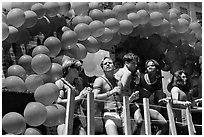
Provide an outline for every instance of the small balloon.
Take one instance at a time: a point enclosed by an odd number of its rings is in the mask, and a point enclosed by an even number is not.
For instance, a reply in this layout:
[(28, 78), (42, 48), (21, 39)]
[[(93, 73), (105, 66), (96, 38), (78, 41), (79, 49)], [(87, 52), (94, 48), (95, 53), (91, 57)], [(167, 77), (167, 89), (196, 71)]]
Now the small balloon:
[(29, 102), (26, 106), (24, 110), (24, 116), (26, 123), (30, 125), (31, 126), (35, 126), (33, 127), (39, 126), (44, 123), (44, 122), (46, 119), (47, 115), (47, 111), (45, 107), (42, 103), (36, 102)]
[(43, 79), (39, 76), (35, 74), (32, 74), (28, 76), (27, 77), (25, 81), (25, 84), (27, 89), (30, 93), (34, 93), (36, 89), (40, 86), (44, 84), (44, 83)]
[(133, 26), (132, 22), (131, 22), (128, 20), (122, 20), (118, 23), (120, 23), (120, 27), (119, 32), (124, 35), (129, 35), (133, 30)]
[(105, 22), (106, 20), (111, 18), (115, 18), (116, 15), (115, 14), (113, 10), (109, 9), (104, 9), (103, 12), (103, 17)]
[(7, 133), (16, 134), (20, 134), (24, 132), (26, 128), (26, 125), (24, 117), (20, 114), (16, 112), (11, 112), (7, 113), (7, 114), (3, 116), (2, 122), (2, 126), (3, 130), (7, 132)]
[(39, 129), (35, 128), (27, 128), (25, 131), (24, 135), (42, 135), (42, 134)]
[(21, 92), (25, 92), (26, 89), (24, 81), (19, 77), (17, 76), (10, 76), (6, 78), (4, 83), (5, 83), (6, 88), (10, 91)]
[(33, 71), (31, 67), (31, 65), (32, 57), (28, 55), (24, 55), (20, 57), (18, 61), (18, 64), (22, 66), (25, 70), (27, 74), (31, 74)]
[(134, 28), (138, 26), (140, 23), (140, 16), (136, 13), (129, 13), (128, 16), (128, 21), (129, 19), (132, 23)]
[(46, 106), (50, 105), (55, 101), (56, 101), (59, 96), (59, 92), (60, 92), (59, 88), (53, 83), (47, 83), (43, 85), (42, 85), (35, 90), (34, 97), (36, 101), (41, 103)]
[(52, 63), (50, 70), (45, 74), (49, 75), (51, 77), (51, 81), (54, 82), (61, 78), (62, 78), (63, 74), (62, 67), (60, 64), (56, 63)]
[(26, 72), (24, 68), (22, 66), (18, 65), (13, 65), (9, 67), (7, 71), (8, 76), (17, 76), (24, 80), (26, 79)]
[(18, 8), (13, 8), (15, 9), (10, 10), (7, 15), (7, 20), (9, 24), (17, 28), (21, 27), (24, 23), (25, 21), (25, 15), (23, 10)]
[(178, 22), (179, 23), (175, 24), (174, 29), (179, 33), (185, 33), (189, 28), (189, 22), (185, 19), (180, 18), (179, 20), (178, 18)]
[(48, 56), (50, 56), (50, 51), (47, 47), (42, 45), (39, 45), (37, 46), (33, 49), (32, 54), (33, 57), (38, 54), (44, 54)]
[(39, 74), (43, 74), (49, 71), (49, 70), (51, 66), (51, 61), (49, 57), (47, 55), (43, 54), (40, 54), (36, 55), (36, 56), (32, 58), (31, 65), (32, 68), (35, 73)]
[(91, 31), (91, 35), (95, 37), (99, 37), (100, 36), (104, 33), (105, 29), (105, 24), (104, 26), (103, 22), (97, 20), (93, 20), (95, 21), (92, 21), (89, 25)]
[(126, 8), (122, 5), (117, 5), (115, 6), (114, 6), (112, 10), (113, 10), (114, 13), (115, 11), (116, 19), (118, 19), (120, 22), (120, 20), (124, 20), (127, 19), (127, 12)]
[[(6, 39), (7, 42), (9, 43), (13, 43), (17, 41), (19, 39), (17, 39), (19, 34), (19, 30), (16, 28), (12, 26), (9, 26), (9, 34), (7, 38)], [(2, 25), (2, 27), (3, 27), (3, 26)]]
[(144, 24), (143, 25), (147, 23), (149, 21), (150, 17), (150, 16), (147, 11), (142, 9), (143, 10), (139, 10), (137, 13), (140, 17), (140, 24)]
[(95, 38), (92, 36), (90, 36), (86, 39), (88, 40), (83, 41), (83, 44), (86, 48), (87, 52), (92, 53), (97, 53), (95, 52), (99, 51), (100, 47), (101, 47), (101, 43)]
[(114, 33), (118, 32), (120, 28), (120, 24), (118, 20), (114, 18), (111, 18), (107, 19), (104, 23), (105, 27), (106, 27), (112, 30), (113, 32)]
[(25, 22), (23, 26), (27, 27), (25, 28), (30, 28), (34, 26), (37, 22), (38, 18), (37, 20), (38, 17), (36, 13), (33, 11), (29, 10), (24, 12), (25, 16)]
[(78, 40), (78, 37), (76, 32), (71, 30), (69, 30), (65, 31), (62, 35), (61, 40), (63, 48), (64, 49), (69, 49), (73, 48), (76, 44)]
[(105, 31), (104, 32), (99, 38), (101, 42), (106, 43), (112, 40), (113, 36), (113, 34), (112, 30), (108, 29), (110, 28), (105, 28)]
[(46, 10), (43, 4), (41, 3), (34, 3), (36, 4), (32, 5), (31, 10), (35, 12), (37, 14), (38, 18), (42, 18), (46, 13)]
[(104, 21), (102, 20), (104, 20), (103, 13), (101, 10), (97, 9), (94, 9), (89, 12), (89, 16), (94, 20)]
[(74, 32), (76, 32), (78, 39), (78, 40), (83, 41), (87, 39), (91, 34), (91, 31), (89, 25), (88, 25), (84, 23), (79, 23), (81, 24), (76, 25), (74, 29)]
[(147, 2), (138, 2), (137, 1), (136, 6), (137, 11), (142, 10), (147, 10), (148, 9), (148, 5)]
[(162, 13), (158, 12), (153, 12), (151, 13), (150, 14), (150, 22), (152, 26), (160, 26), (163, 21), (164, 18)]
[(128, 14), (131, 13), (136, 13), (137, 11), (136, 5), (132, 2), (127, 2), (124, 4), (123, 5), (126, 9)]
[(59, 13), (60, 7), (58, 4), (58, 2), (46, 2), (44, 3), (44, 7), (46, 10), (46, 15), (50, 16), (48, 17), (53, 17)]

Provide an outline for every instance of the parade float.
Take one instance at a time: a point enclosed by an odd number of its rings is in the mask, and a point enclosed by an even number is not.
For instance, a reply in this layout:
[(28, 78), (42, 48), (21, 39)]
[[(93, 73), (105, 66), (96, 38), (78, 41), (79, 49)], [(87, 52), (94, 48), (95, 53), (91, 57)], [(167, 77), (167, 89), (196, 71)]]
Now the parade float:
[(54, 82), (62, 77), (62, 62), (68, 58), (75, 58), (83, 61), (84, 74), (88, 77), (98, 76), (102, 75), (102, 71), (100, 67), (100, 62), (104, 56), (111, 56), (116, 62), (116, 67), (121, 67), (122, 56), (126, 53), (131, 51), (137, 54), (141, 60), (141, 67), (144, 60), (153, 58), (158, 61), (163, 72), (173, 73), (180, 69), (184, 69), (191, 77), (192, 82), (197, 86), (195, 96), (201, 98), (202, 86), (201, 70), (202, 58), (202, 26), (196, 21), (192, 21), (188, 14), (181, 14), (178, 9), (172, 8), (165, 2), (122, 2), (44, 2), (6, 2), (2, 4), (2, 49), (3, 61), (2, 98), (3, 102), (2, 109), (2, 131), (6, 134), (48, 134), (45, 127), (49, 127), (56, 126), (63, 123), (65, 119), (65, 109), (64, 107), (54, 103), (59, 95), (59, 91)]

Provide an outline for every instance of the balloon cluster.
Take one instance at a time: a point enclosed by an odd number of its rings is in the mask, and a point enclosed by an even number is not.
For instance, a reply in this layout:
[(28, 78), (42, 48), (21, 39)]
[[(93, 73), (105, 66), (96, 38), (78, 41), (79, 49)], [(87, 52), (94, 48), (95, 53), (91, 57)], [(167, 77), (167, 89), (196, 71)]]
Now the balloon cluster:
[(64, 107), (53, 104), (59, 94), (59, 90), (53, 83), (62, 77), (62, 62), (67, 58), (72, 57), (83, 61), (83, 67), (87, 76), (102, 75), (103, 73), (100, 67), (101, 60), (106, 56), (110, 56), (109, 52), (117, 53), (115, 48), (122, 48), (126, 51), (130, 49), (136, 53), (143, 59), (153, 58), (159, 61), (163, 65), (162, 69), (173, 72), (181, 68), (187, 69), (188, 73), (192, 74), (193, 65), (202, 54), (202, 26), (197, 22), (192, 22), (191, 18), (186, 14), (182, 14), (176, 9), (172, 8), (165, 2), (123, 2), (125, 3), (115, 2), (110, 3), (104, 2), (7, 2), (2, 4), (3, 11), (2, 16), (2, 41), (4, 50), (9, 49), (8, 45), (16, 44), (23, 45), (27, 48), (34, 47), (30, 55), (24, 54), (18, 58), (17, 63), (9, 67), (7, 71), (7, 76), (4, 81), (4, 85), (9, 91), (28, 92), (34, 93), (36, 102), (33, 102), (27, 105), (24, 112), (24, 117), (12, 112), (4, 116), (3, 121), (3, 128), (7, 133), (16, 134), (40, 134), (40, 132), (34, 128), (29, 129), (25, 129), (25, 123), (35, 127), (43, 124), (46, 126), (53, 126), (64, 122)]

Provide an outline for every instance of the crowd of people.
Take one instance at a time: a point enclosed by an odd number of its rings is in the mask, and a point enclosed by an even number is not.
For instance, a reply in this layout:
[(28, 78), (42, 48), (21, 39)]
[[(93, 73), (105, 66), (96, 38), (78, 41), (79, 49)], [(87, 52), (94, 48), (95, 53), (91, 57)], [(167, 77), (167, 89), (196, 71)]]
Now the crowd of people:
[[(153, 59), (147, 60), (145, 63), (145, 73), (140, 72), (140, 69), (138, 65), (140, 60), (138, 56), (133, 53), (128, 53), (123, 56), (123, 68), (116, 68), (113, 59), (109, 57), (105, 57), (101, 62), (101, 67), (104, 73), (103, 75), (95, 78), (92, 85), (86, 84), (85, 75), (80, 75), (83, 73), (82, 61), (71, 58), (63, 62), (63, 77), (54, 83), (60, 88), (60, 95), (56, 102), (65, 105), (67, 101), (67, 93), (71, 90), (75, 90), (75, 108), (74, 113), (80, 115), (81, 109), (85, 110), (83, 102), (88, 92), (93, 92), (95, 101), (95, 115), (102, 117), (103, 121), (103, 129), (101, 134), (114, 135), (120, 135), (124, 134), (124, 119), (123, 96), (129, 96), (130, 118), (134, 120), (134, 124), (132, 124), (132, 134), (145, 134), (144, 113), (142, 102), (144, 97), (145, 98), (153, 99), (152, 103), (156, 105), (163, 105), (158, 101), (167, 96), (163, 91), (162, 86), (162, 77), (158, 62)], [(168, 89), (171, 94), (171, 98), (173, 102), (173, 107), (179, 108), (182, 110), (174, 113), (175, 121), (182, 122), (182, 125), (176, 124), (178, 134), (188, 134), (186, 127), (186, 119), (185, 114), (182, 109), (183, 109), (187, 106), (191, 105), (192, 98), (187, 95), (191, 87), (187, 74), (184, 70), (178, 70), (173, 75), (172, 81), (168, 85)], [(149, 113), (150, 111), (150, 117), (152, 121), (157, 127), (155, 134), (158, 135), (162, 135), (169, 134), (167, 118), (161, 110), (150, 106)], [(86, 121), (84, 122), (79, 116), (75, 115), (74, 117), (73, 132), (74, 135), (86, 135)], [(58, 126), (58, 134), (63, 134), (64, 124)], [(195, 102), (200, 102), (203, 100), (199, 99)]]

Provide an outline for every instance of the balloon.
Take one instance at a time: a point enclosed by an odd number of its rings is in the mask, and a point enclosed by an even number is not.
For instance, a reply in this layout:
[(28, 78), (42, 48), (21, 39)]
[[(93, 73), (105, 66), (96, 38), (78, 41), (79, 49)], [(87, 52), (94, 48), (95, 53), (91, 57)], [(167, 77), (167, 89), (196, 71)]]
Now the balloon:
[(155, 2), (149, 2), (148, 5), (148, 12), (151, 13), (157, 11), (158, 11), (159, 7), (158, 6)]
[(76, 15), (86, 15), (89, 9), (89, 3), (87, 2), (71, 2), (71, 7), (74, 11)]
[(100, 47), (101, 47), (101, 43), (95, 38), (92, 36), (90, 36), (86, 39), (88, 40), (83, 41), (83, 44), (86, 48), (87, 52), (91, 53), (95, 53), (95, 52), (99, 51)]
[(25, 120), (28, 125), (36, 127), (36, 126), (40, 126), (46, 119), (47, 113), (47, 111), (44, 105), (38, 102), (29, 102), (26, 106), (24, 110), (24, 116)]
[(128, 20), (132, 22), (134, 28), (138, 26), (140, 23), (140, 16), (136, 13), (129, 13), (128, 16)]
[(60, 6), (59, 12), (60, 14), (65, 16), (69, 10), (70, 10), (71, 6), (70, 2), (58, 2), (59, 8)]
[(47, 55), (43, 54), (40, 54), (36, 55), (36, 56), (32, 58), (31, 65), (32, 68), (35, 73), (39, 74), (43, 74), (49, 71), (49, 70), (51, 66), (51, 61), (49, 57)]
[(46, 13), (46, 10), (43, 4), (39, 3), (34, 3), (36, 4), (32, 5), (31, 10), (35, 12), (37, 14), (38, 18), (42, 18)]
[(122, 5), (118, 5), (114, 6), (112, 10), (113, 10), (114, 13), (115, 11), (116, 19), (118, 19), (119, 21), (122, 20), (127, 19), (127, 12), (126, 8)]
[(22, 26), (24, 24), (25, 20), (25, 15), (23, 10), (18, 8), (13, 8), (15, 9), (10, 10), (7, 15), (7, 20), (9, 24), (13, 26), (18, 28)]
[(45, 122), (42, 124), (48, 127), (50, 127), (55, 126), (59, 124), (60, 114), (60, 112), (55, 105), (49, 105), (51, 106), (46, 106), (47, 113), (47, 117)]
[(7, 24), (3, 22), (2, 23), (2, 40), (4, 41), (9, 35), (9, 28)]
[(124, 35), (129, 35), (133, 30), (133, 26), (132, 22), (131, 22), (128, 20), (122, 20), (118, 23), (120, 23), (120, 27), (119, 32)]
[(61, 78), (63, 75), (62, 66), (60, 64), (56, 63), (52, 63), (50, 70), (45, 74), (49, 75), (51, 77), (51, 81), (54, 82)]
[(8, 76), (17, 76), (24, 80), (25, 80), (26, 76), (26, 72), (22, 66), (18, 65), (13, 65), (9, 67), (7, 71)]
[(104, 33), (105, 29), (105, 26), (101, 21), (95, 20), (96, 21), (92, 21), (89, 25), (91, 31), (91, 35), (95, 37), (99, 37), (100, 36)]
[(87, 53), (86, 47), (82, 44), (81, 43), (77, 43), (77, 45), (71, 49), (69, 50), (69, 54), (70, 52), (73, 56), (75, 58), (79, 60), (84, 59), (86, 57)]
[(165, 19), (163, 19), (163, 21), (160, 26), (160, 31), (164, 33), (170, 30), (170, 23)]
[(36, 2), (12, 2), (12, 8), (19, 8), (25, 11), (28, 10), (30, 10), (31, 6)]
[(113, 31), (113, 33), (119, 32), (118, 31), (120, 28), (120, 24), (118, 20), (114, 18), (111, 18), (107, 19), (104, 23), (105, 27), (106, 27)]
[(32, 67), (31, 69), (31, 65), (32, 57), (28, 55), (22, 55), (18, 60), (18, 64), (22, 66), (25, 70), (27, 74), (29, 74), (33, 72)]
[(185, 33), (189, 28), (189, 24), (187, 20), (185, 19), (180, 18), (179, 20), (178, 18), (178, 22), (179, 23), (175, 24), (174, 29), (179, 33)]
[(51, 36), (49, 37), (44, 41), (44, 45), (49, 49), (50, 53), (50, 57), (55, 57), (60, 53), (62, 46), (61, 42), (58, 38)]
[[(74, 17), (73, 18), (71, 22), (72, 26), (74, 27), (80, 23), (85, 23), (85, 20), (83, 15), (79, 15)], [(87, 23), (86, 22), (86, 24), (87, 24)]]
[(150, 22), (152, 26), (160, 26), (163, 21), (163, 17), (164, 18), (162, 14), (163, 13), (157, 12), (153, 12), (151, 13), (150, 14)]
[(191, 23), (191, 19), (189, 15), (187, 14), (181, 14), (180, 17), (187, 20), (190, 24)]
[[(6, 39), (7, 42), (9, 43), (13, 43), (17, 41), (19, 39), (17, 39), (19, 34), (19, 30), (16, 28), (12, 26), (9, 26), (9, 34), (7, 38)], [(4, 33), (3, 31), (2, 35)], [(3, 26), (2, 27), (3, 29)]]
[(46, 10), (46, 15), (50, 16), (48, 17), (53, 17), (59, 13), (60, 7), (57, 2), (46, 2), (44, 3), (44, 7)]
[(178, 23), (178, 15), (176, 13), (172, 12), (170, 13), (169, 14), (169, 22), (174, 25)]
[(50, 76), (46, 74), (40, 74), (39, 76), (43, 79), (44, 83), (51, 83), (52, 81)]
[(121, 34), (118, 32), (117, 32), (113, 34), (113, 37), (111, 41), (113, 44), (114, 45), (116, 45), (120, 43), (121, 39)]
[(103, 12), (103, 17), (105, 22), (106, 20), (111, 18), (115, 18), (115, 14), (113, 10), (109, 9), (104, 9)]
[(56, 101), (59, 96), (60, 89), (53, 83), (47, 83), (45, 84), (40, 86), (35, 90), (34, 97), (36, 101), (41, 103), (45, 105), (46, 106), (50, 105), (55, 101)]
[(75, 33), (76, 31), (77, 36), (79, 41), (83, 41), (87, 39), (91, 34), (91, 29), (90, 31), (89, 25), (88, 25), (84, 23), (79, 23), (79, 24), (75, 26), (74, 31)]
[(33, 49), (32, 54), (33, 57), (38, 54), (44, 54), (48, 56), (50, 56), (50, 51), (47, 47), (42, 45), (39, 45), (37, 46)]
[(33, 11), (29, 10), (24, 12), (25, 16), (25, 21), (24, 25), (26, 28), (30, 28), (34, 26), (37, 22), (38, 15), (37, 17), (37, 14)]
[(76, 44), (78, 40), (78, 37), (76, 32), (71, 30), (69, 30), (65, 31), (62, 35), (61, 40), (63, 48), (64, 49), (69, 49), (73, 48)]
[(195, 32), (197, 34), (202, 34), (202, 29), (201, 25), (197, 22), (192, 22), (191, 24), (190, 22), (189, 28)]
[(5, 131), (8, 133), (15, 134), (19, 134), (23, 133), (26, 127), (26, 125), (24, 117), (20, 114), (16, 112), (10, 112), (5, 115), (4, 116), (2, 120), (2, 127), (4, 130)]
[(134, 3), (130, 2), (127, 2), (123, 4), (123, 5), (127, 11), (128, 15), (130, 13), (136, 13), (137, 12), (136, 5)]
[(113, 39), (113, 34), (112, 30), (108, 29), (110, 28), (105, 28), (105, 31), (104, 32), (99, 38), (101, 42), (106, 43), (110, 41), (111, 41), (112, 37)]
[(159, 8), (159, 11), (164, 14), (168, 12), (169, 9), (169, 5), (165, 2), (158, 2), (157, 4)]
[(147, 10), (148, 8), (148, 4), (145, 2), (138, 2), (137, 1), (136, 6), (137, 11), (142, 10)]
[(100, 2), (90, 2), (89, 5), (89, 9), (91, 10), (96, 9), (100, 9), (100, 5), (103, 3)]
[(8, 90), (14, 92), (12, 91), (19, 92), (24, 92), (26, 89), (24, 81), (19, 77), (17, 76), (10, 76), (6, 78), (5, 81), (5, 85)]
[(24, 135), (42, 135), (42, 134), (39, 129), (35, 128), (27, 128), (25, 131)]
[(64, 32), (68, 30), (72, 30), (68, 27), (66, 26), (63, 26), (61, 30)]
[(149, 21), (150, 17), (150, 16), (147, 11), (146, 11), (142, 9), (143, 10), (139, 10), (137, 13), (140, 17), (140, 24), (145, 24)]
[(180, 15), (180, 11), (179, 10), (175, 8), (172, 8), (168, 10), (169, 15), (170, 13), (174, 13), (178, 15), (179, 16)]
[(66, 111), (65, 107), (63, 105), (59, 104), (53, 104), (56, 106), (60, 113), (59, 116), (60, 114), (59, 118), (58, 125), (64, 124), (65, 123)]
[(43, 79), (39, 76), (35, 74), (32, 74), (28, 76), (27, 77), (25, 81), (25, 85), (27, 89), (30, 93), (34, 93), (36, 89), (40, 86), (44, 84), (44, 83)]
[(102, 11), (98, 9), (94, 9), (89, 12), (89, 16), (94, 20), (96, 20), (103, 21), (104, 19)]

